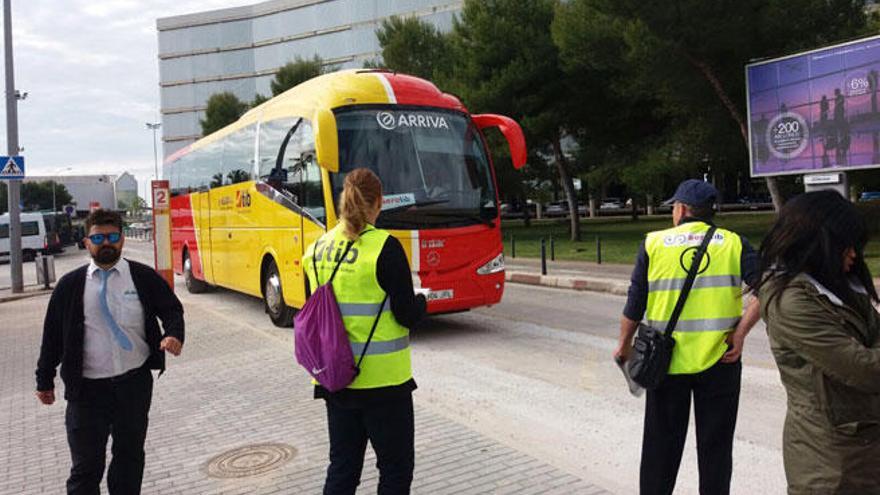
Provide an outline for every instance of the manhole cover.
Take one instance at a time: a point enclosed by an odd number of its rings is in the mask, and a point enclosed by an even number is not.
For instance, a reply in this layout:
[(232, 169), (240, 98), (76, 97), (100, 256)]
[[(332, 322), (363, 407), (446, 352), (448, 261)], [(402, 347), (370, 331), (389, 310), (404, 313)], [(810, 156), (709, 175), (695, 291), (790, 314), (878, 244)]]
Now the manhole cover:
[(277, 443), (268, 443), (264, 444), (247, 445), (225, 452), (210, 459), (204, 466), (204, 470), (208, 476), (218, 478), (239, 478), (260, 475), (276, 468), (284, 464), (294, 457), (296, 450), (289, 445)]

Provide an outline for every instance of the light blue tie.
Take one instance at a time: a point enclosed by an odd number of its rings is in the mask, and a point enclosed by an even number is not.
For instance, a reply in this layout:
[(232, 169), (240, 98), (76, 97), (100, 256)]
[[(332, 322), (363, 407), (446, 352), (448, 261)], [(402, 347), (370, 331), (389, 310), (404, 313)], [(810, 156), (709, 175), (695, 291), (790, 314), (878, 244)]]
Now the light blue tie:
[(110, 328), (116, 340), (121, 348), (127, 351), (131, 351), (133, 347), (130, 340), (116, 322), (111, 314), (107, 299), (107, 281), (110, 272), (105, 270), (100, 270), (102, 280), (102, 284), (100, 294), (101, 311), (106, 322)]

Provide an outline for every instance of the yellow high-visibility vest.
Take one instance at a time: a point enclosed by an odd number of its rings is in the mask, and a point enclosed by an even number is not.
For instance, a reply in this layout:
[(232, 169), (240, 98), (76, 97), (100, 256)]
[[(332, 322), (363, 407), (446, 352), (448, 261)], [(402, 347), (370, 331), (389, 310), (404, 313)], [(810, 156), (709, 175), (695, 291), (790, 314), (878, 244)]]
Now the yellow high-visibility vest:
[[(356, 362), (364, 348), (374, 321), (387, 294), (379, 285), (376, 274), (377, 260), (390, 233), (368, 225), (351, 247), (340, 265), (332, 284)], [(409, 341), (409, 330), (398, 323), (390, 309), (390, 300), (381, 307), (382, 313), (360, 368), (360, 373), (348, 387), (354, 389), (369, 389), (403, 384), (412, 378), (411, 359)], [(303, 258), (303, 268), (307, 275), (312, 291), (329, 279), (349, 240), (343, 234), (344, 224), (340, 223), (309, 246)], [(314, 258), (320, 282), (315, 279)]]
[[(668, 374), (691, 374), (703, 371), (716, 364), (727, 349), (725, 341), (727, 334), (734, 329), (742, 315), (741, 261), (742, 243), (740, 236), (730, 231), (718, 228), (702, 260), (699, 271), (672, 336), (676, 341)], [(657, 329), (664, 330), (676, 304), (693, 258), (709, 228), (706, 223), (696, 221), (684, 223), (671, 229), (648, 233), (645, 246), (648, 257), (648, 296), (646, 316), (647, 324)]]

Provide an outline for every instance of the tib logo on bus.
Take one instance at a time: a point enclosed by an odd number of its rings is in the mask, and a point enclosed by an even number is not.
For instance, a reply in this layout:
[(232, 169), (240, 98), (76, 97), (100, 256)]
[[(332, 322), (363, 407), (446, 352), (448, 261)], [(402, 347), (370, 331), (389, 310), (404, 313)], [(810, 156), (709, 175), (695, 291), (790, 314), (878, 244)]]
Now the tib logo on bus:
[(248, 191), (237, 190), (236, 193), (236, 197), (235, 204), (237, 208), (247, 208), (251, 206), (251, 197)]

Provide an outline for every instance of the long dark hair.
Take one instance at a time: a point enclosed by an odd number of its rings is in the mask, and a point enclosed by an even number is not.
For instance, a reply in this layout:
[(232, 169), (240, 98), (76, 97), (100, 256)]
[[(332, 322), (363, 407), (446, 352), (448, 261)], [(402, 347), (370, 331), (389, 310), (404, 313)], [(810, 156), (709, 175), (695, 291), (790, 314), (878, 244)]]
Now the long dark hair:
[[(784, 205), (775, 224), (761, 244), (760, 253), (761, 281), (752, 289), (755, 293), (766, 284), (771, 283), (770, 300), (775, 297), (800, 273), (808, 274), (850, 306), (854, 306), (855, 296), (848, 277), (855, 277), (865, 288), (872, 299), (878, 302), (878, 296), (869, 270), (864, 260), (864, 249), (868, 240), (867, 227), (863, 216), (850, 202), (834, 191), (818, 191), (798, 195)], [(856, 259), (849, 273), (844, 272), (843, 262), (846, 250), (855, 249)]]

